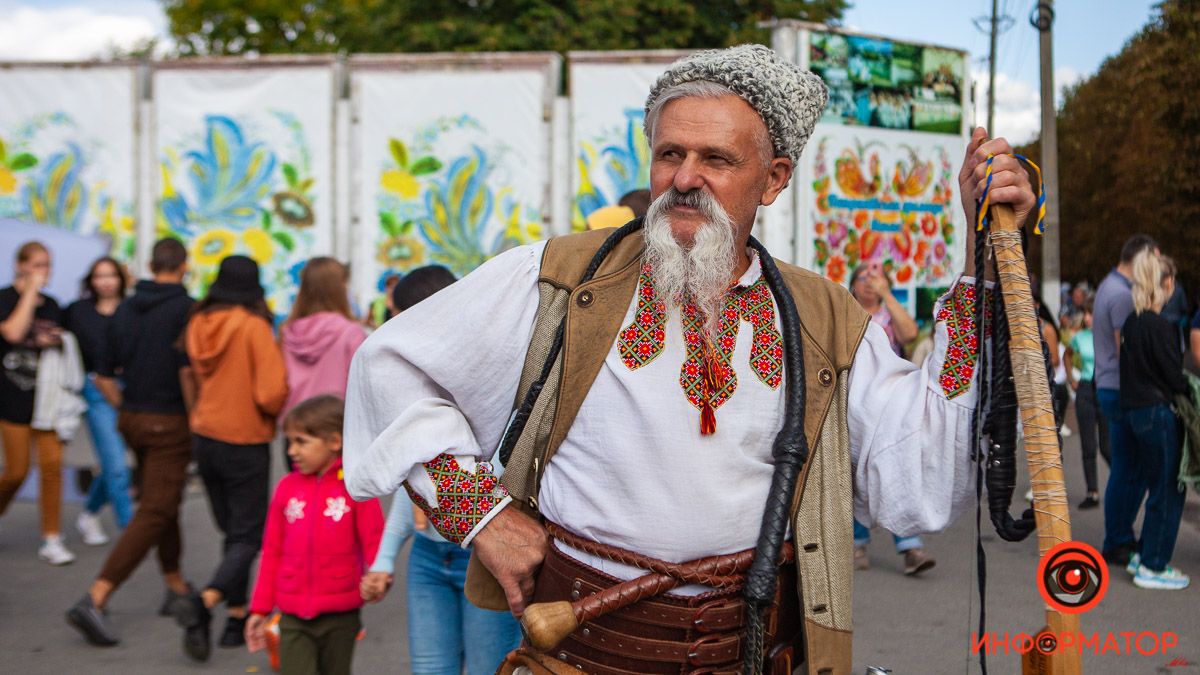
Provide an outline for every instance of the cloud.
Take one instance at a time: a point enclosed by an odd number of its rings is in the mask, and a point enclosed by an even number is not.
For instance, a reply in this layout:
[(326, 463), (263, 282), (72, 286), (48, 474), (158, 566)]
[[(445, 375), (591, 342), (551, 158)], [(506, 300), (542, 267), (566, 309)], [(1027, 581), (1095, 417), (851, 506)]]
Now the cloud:
[[(1016, 146), (1038, 138), (1041, 128), (1041, 108), (1040, 83), (1031, 83), (1017, 79), (1003, 73), (997, 73), (996, 92), (995, 129), (991, 135), (1005, 137)], [(973, 81), (976, 88), (975, 120), (977, 125), (986, 125), (987, 109), (987, 71), (981, 70), (972, 73)], [(1056, 106), (1061, 106), (1063, 100), (1062, 93), (1065, 88), (1076, 84), (1086, 77), (1071, 66), (1062, 66), (1055, 69)]]
[[(995, 129), (989, 131), (992, 137), (1003, 136), (1016, 146), (1030, 141), (1037, 137), (1041, 129), (1040, 112), (1040, 95), (1038, 89), (1024, 81), (1013, 78), (1003, 73), (998, 73), (996, 79)], [(987, 125), (987, 113), (988, 75), (987, 71), (977, 71), (972, 74), (976, 90), (975, 120), (977, 125)]]
[(1063, 90), (1078, 83), (1086, 77), (1083, 74), (1074, 68), (1069, 66), (1061, 66), (1055, 69), (1054, 77), (1057, 90), (1056, 101), (1056, 107), (1061, 107), (1063, 103)]
[[(4, 8), (7, 17), (0, 24), (0, 59), (19, 60), (75, 60), (97, 58), (107, 56), (113, 47), (131, 48), (147, 38), (162, 37), (159, 28), (160, 18), (146, 14), (116, 13), (82, 7), (39, 8), (10, 5)], [(150, 5), (151, 9), (161, 12), (156, 6)]]

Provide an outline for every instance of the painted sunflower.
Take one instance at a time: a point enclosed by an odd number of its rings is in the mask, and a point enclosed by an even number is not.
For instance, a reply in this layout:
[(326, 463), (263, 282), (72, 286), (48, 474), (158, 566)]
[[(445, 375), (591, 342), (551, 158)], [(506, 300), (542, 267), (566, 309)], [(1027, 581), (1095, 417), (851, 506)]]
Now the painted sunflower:
[(380, 243), (376, 259), (387, 268), (401, 269), (411, 267), (424, 259), (425, 254), (424, 245), (415, 237), (403, 235), (386, 238)]
[(274, 212), (288, 224), (295, 227), (307, 227), (314, 224), (314, 213), (311, 205), (305, 197), (294, 192), (282, 191), (273, 195)]
[(224, 228), (214, 228), (203, 233), (194, 240), (192, 255), (198, 266), (216, 266), (226, 257), (233, 254), (237, 241), (236, 234)]
[(257, 228), (252, 228), (247, 230), (242, 234), (242, 238), (249, 252), (249, 256), (262, 266), (267, 263), (273, 258), (274, 248), (273, 242), (269, 235), (261, 229)]

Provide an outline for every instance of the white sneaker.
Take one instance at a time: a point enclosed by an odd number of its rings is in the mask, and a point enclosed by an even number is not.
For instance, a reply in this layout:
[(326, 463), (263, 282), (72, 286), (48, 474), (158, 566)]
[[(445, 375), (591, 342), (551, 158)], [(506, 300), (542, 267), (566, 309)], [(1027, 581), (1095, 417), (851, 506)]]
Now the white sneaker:
[(75, 560), (75, 555), (68, 550), (64, 545), (61, 537), (57, 535), (52, 535), (44, 538), (38, 553), (40, 559), (52, 565), (58, 566), (69, 564)]
[(1064, 438), (1072, 436), (1072, 430), (1065, 424), (1061, 427), (1060, 432)]
[(110, 540), (104, 531), (100, 517), (86, 511), (81, 512), (76, 521), (76, 527), (82, 537), (83, 542), (87, 545), (96, 546), (107, 544)]
[(1025, 494), (1025, 501), (1032, 503), (1034, 498), (1033, 490), (1029, 489)]
[(1186, 588), (1190, 583), (1190, 578), (1169, 565), (1161, 572), (1152, 571), (1144, 565), (1139, 565), (1137, 572), (1132, 582), (1139, 588), (1165, 590), (1180, 590)]
[(1126, 572), (1132, 576), (1137, 574), (1140, 567), (1140, 554), (1136, 552), (1133, 552), (1126, 567)]

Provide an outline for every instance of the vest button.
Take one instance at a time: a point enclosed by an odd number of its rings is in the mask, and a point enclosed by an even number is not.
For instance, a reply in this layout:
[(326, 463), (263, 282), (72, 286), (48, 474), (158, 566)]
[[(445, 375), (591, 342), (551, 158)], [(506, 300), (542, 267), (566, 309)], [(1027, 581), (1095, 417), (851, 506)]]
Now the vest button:
[(577, 304), (581, 307), (589, 307), (594, 301), (594, 295), (592, 291), (588, 290), (583, 290), (577, 297)]
[(833, 382), (834, 378), (831, 370), (827, 368), (822, 368), (818, 373), (818, 379), (821, 385), (826, 386), (830, 386)]

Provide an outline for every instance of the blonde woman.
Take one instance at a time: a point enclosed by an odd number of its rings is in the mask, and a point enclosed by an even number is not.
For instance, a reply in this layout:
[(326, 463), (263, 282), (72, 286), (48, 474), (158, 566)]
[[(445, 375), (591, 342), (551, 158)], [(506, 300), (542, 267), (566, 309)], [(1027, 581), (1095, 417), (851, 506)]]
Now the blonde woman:
[(1130, 561), (1128, 569), (1134, 574), (1134, 585), (1148, 589), (1179, 590), (1188, 587), (1189, 577), (1168, 565), (1173, 553), (1181, 518), (1185, 494), (1179, 490), (1176, 475), (1180, 461), (1181, 441), (1180, 422), (1170, 407), (1171, 397), (1188, 389), (1183, 373), (1182, 352), (1176, 327), (1159, 313), (1174, 290), (1174, 279), (1169, 273), (1170, 263), (1154, 252), (1147, 250), (1137, 254), (1132, 263), (1132, 294), (1134, 312), (1125, 322), (1121, 332), (1120, 359), (1120, 403), (1134, 436), (1134, 449), (1149, 491), (1138, 550)]

